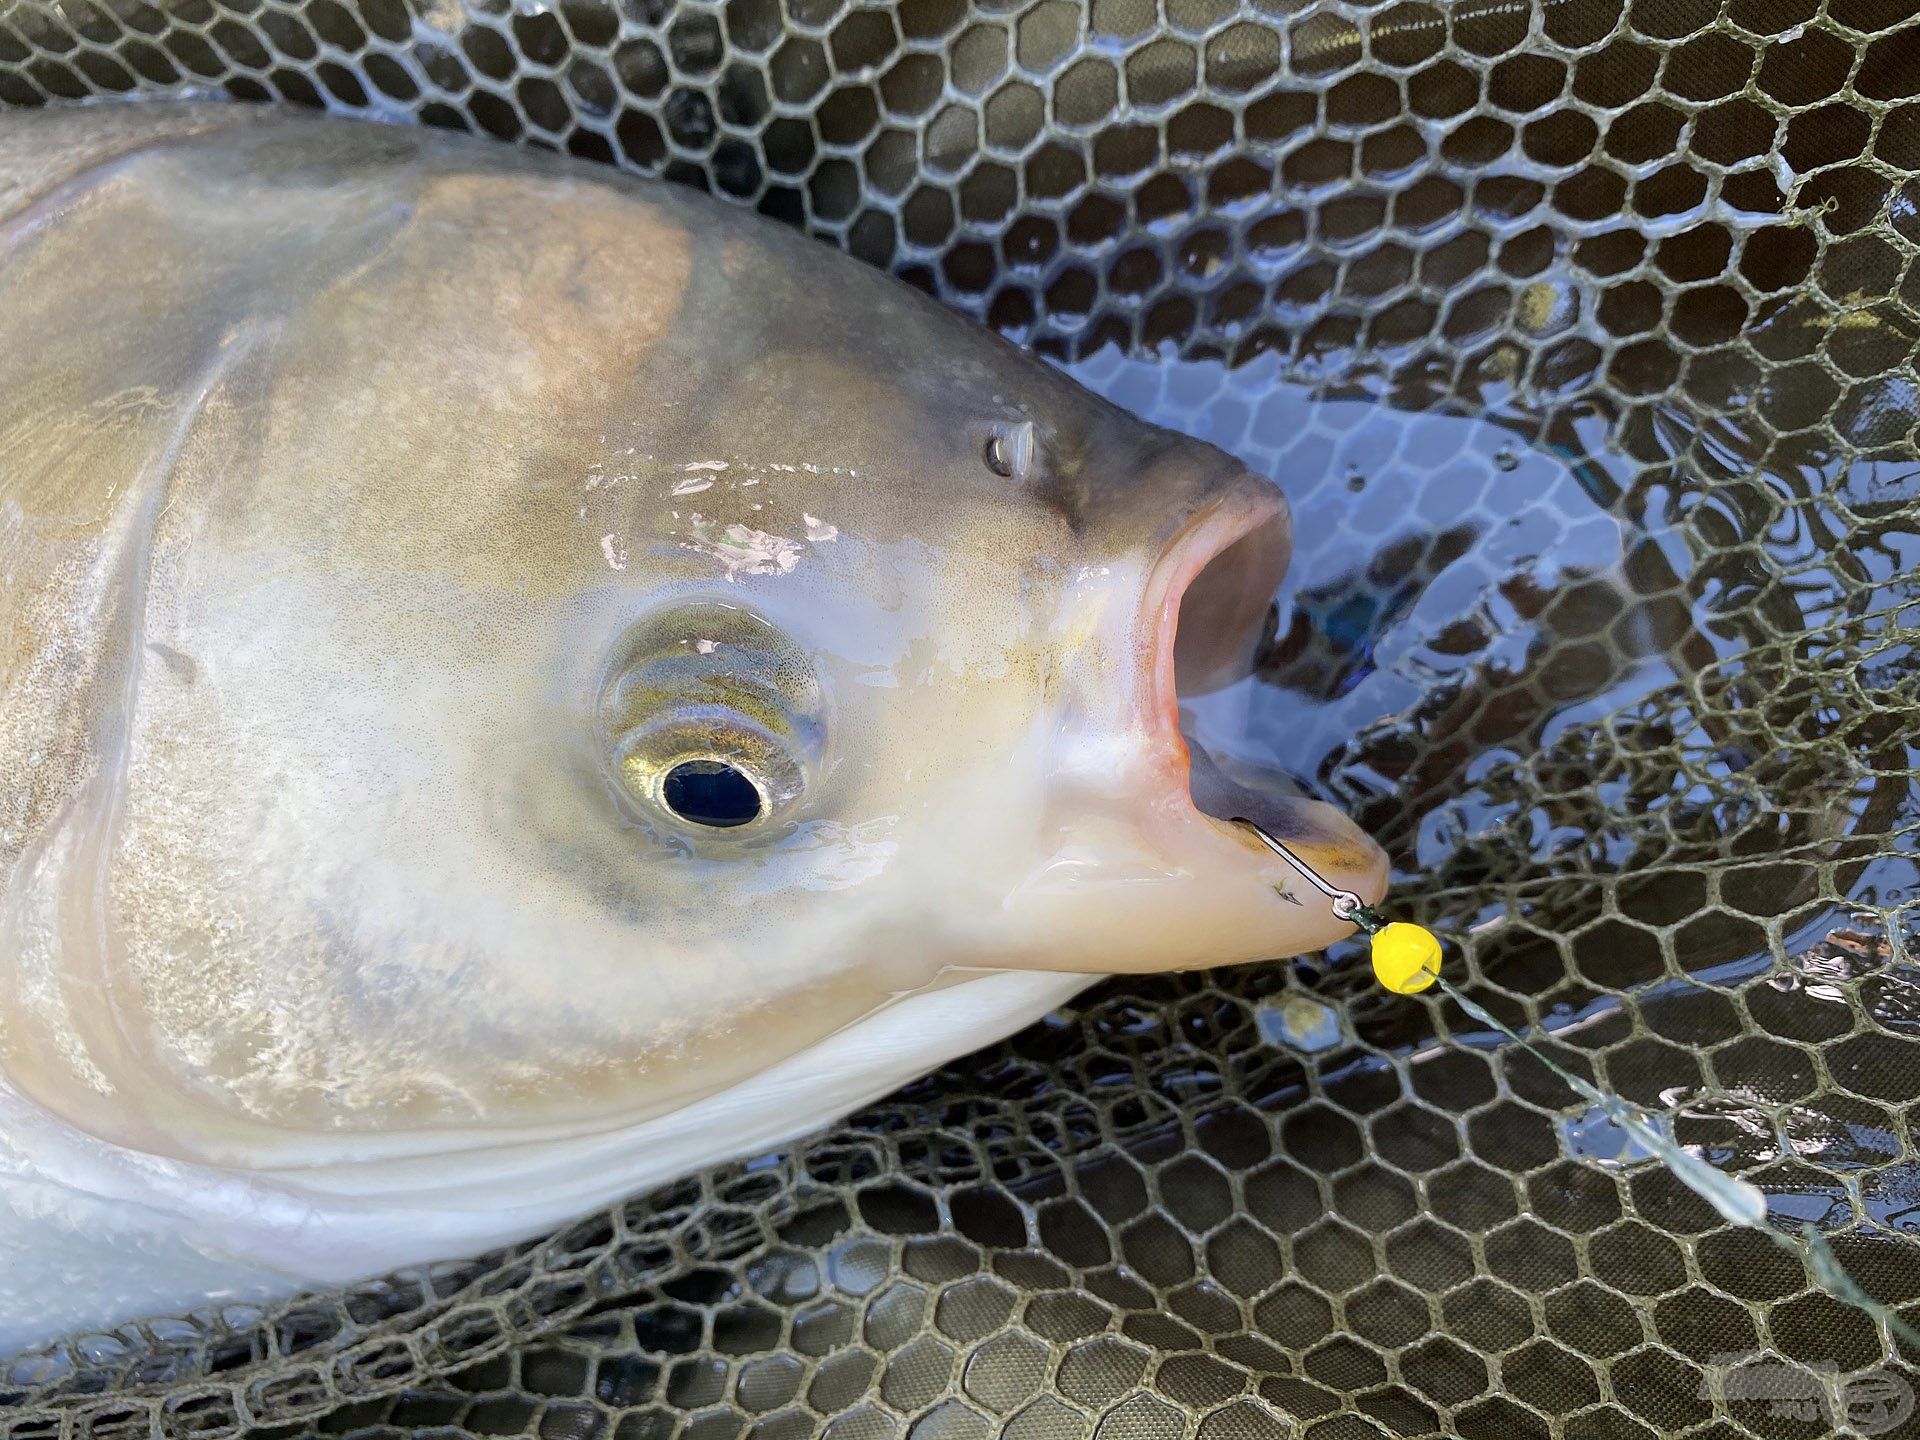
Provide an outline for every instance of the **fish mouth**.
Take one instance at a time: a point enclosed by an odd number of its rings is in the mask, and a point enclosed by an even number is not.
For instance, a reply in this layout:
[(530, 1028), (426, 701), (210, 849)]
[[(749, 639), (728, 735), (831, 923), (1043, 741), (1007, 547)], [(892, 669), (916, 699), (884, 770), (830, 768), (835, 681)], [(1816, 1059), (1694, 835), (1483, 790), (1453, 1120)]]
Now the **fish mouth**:
[(1294, 547), (1294, 530), (1284, 495), (1270, 481), (1248, 473), (1179, 529), (1150, 575), (1146, 587), (1147, 634), (1154, 639), (1154, 678), (1149, 693), (1155, 721), (1179, 733), (1179, 704), (1183, 695), (1201, 695), (1247, 676)]
[(1183, 725), (1183, 703), (1237, 683), (1252, 673), (1292, 551), (1291, 515), (1284, 496), (1274, 483), (1247, 471), (1183, 523), (1148, 574), (1142, 621), (1149, 659), (1142, 720), (1158, 754), (1163, 801), (1177, 830), (1209, 833), (1207, 849), (1224, 860), (1226, 847), (1278, 889), (1296, 894), (1299, 878), (1234, 819), (1249, 818), (1282, 840), (1340, 887), (1358, 891), (1371, 903), (1385, 892), (1386, 855), (1352, 820), (1332, 806), (1305, 795), (1297, 782), (1273, 767), (1251, 765), (1241, 757), (1224, 767)]
[(1143, 692), (1146, 728), (1172, 750), (1183, 768), (1187, 763), (1188, 740), (1181, 732), (1180, 701), (1230, 685), (1249, 674), (1276, 594), (1288, 568), (1293, 542), (1288, 502), (1276, 486), (1257, 475), (1245, 474), (1182, 525), (1149, 573), (1143, 600), (1142, 634), (1146, 637), (1149, 675)]

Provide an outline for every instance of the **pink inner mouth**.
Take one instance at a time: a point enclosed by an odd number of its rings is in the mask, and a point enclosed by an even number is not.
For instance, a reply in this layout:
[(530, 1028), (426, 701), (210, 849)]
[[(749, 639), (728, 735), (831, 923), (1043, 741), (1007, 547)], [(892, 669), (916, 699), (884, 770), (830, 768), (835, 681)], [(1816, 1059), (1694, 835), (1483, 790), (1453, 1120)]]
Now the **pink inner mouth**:
[(1291, 557), (1291, 525), (1283, 495), (1270, 484), (1252, 476), (1195, 516), (1174, 539), (1149, 576), (1143, 616), (1149, 674), (1144, 697), (1146, 723), (1165, 741), (1180, 770), (1180, 787), (1184, 793), (1192, 765), (1187, 742), (1180, 732), (1179, 698), (1206, 693), (1239, 680), (1249, 672), (1267, 615)]

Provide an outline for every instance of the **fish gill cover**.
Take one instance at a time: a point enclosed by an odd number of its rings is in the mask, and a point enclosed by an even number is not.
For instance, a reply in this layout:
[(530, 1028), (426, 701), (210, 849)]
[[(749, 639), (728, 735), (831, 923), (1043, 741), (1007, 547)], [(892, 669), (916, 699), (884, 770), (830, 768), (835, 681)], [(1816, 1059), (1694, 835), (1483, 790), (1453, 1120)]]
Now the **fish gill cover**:
[[(1346, 807), (1393, 852), (1400, 909), (1450, 936), (1466, 993), (1565, 1067), (1653, 1114), (1679, 1143), (1764, 1193), (1774, 1225), (1812, 1224), (1871, 1298), (1920, 1322), (1920, 970), (1915, 969), (1915, 564), (1920, 545), (1920, 29), (1906, 0), (1517, 0), (1457, 4), (1196, 0), (901, 1), (0, 0), (0, 104), (30, 105), (143, 92), (273, 99), (485, 132), (699, 185), (805, 227), (1059, 360), (1133, 409), (1214, 440), (1281, 480), (1295, 499), (1298, 556), (1257, 682), (1199, 721), (1314, 762), (1302, 781)], [(600, 1437), (1277, 1437), (1897, 1434), (1914, 1424), (1915, 1359), (1819, 1271), (1724, 1218), (1553, 1071), (1445, 996), (1382, 996), (1343, 949), (1314, 962), (1110, 985), (1011, 1042), (954, 1065), (793, 1152), (690, 1179), (509, 1253), (284, 1304), (129, 1326), (0, 1366), (0, 1436), (227, 1435), (257, 1429)]]

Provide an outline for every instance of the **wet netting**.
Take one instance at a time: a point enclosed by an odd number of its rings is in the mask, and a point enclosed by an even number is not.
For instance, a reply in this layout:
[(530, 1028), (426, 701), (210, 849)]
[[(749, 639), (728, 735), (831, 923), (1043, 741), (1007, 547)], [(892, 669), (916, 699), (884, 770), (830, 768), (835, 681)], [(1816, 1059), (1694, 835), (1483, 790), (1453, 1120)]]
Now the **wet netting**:
[(1920, 970), (1914, 967), (1920, 521), (1920, 26), (1911, 0), (1261, 0), (724, 0), (0, 0), (0, 103), (191, 91), (472, 129), (702, 186), (810, 230), (1057, 359), (1129, 406), (1239, 451), (1294, 494), (1300, 551), (1241, 723), (1381, 839), (1397, 860), (1396, 908), (1445, 932), (1463, 990), (1565, 1068), (1640, 1107), (1691, 1152), (1765, 1193), (1772, 1228), (1810, 1226), (1882, 1313), (1836, 1299), (1833, 1277), (1719, 1214), (1592, 1099), (1452, 999), (1382, 994), (1349, 949), (1291, 964), (1118, 984), (787, 1153), (687, 1180), (515, 1251), (284, 1304), (125, 1327), (0, 1365), (0, 1435), (466, 1434), (625, 1439), (1345, 1440), (1420, 1435), (1554, 1440), (1916, 1433), (1919, 1374), (1886, 1317), (1920, 1322)]

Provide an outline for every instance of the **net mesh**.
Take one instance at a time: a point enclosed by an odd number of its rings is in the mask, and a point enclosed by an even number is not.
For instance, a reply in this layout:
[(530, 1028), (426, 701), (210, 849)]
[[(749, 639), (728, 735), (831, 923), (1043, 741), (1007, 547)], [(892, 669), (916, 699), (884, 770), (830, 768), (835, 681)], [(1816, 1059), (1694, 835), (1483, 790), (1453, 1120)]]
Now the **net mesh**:
[[(1233, 448), (1294, 492), (1300, 553), (1265, 658), (1251, 724), (1393, 851), (1400, 909), (1449, 933), (1470, 994), (1570, 1068), (1660, 1115), (1680, 1141), (1765, 1191), (1776, 1223), (1811, 1222), (1871, 1296), (1920, 1323), (1920, 1158), (1911, 1135), (1920, 1071), (1914, 725), (1920, 534), (1920, 29), (1908, 0), (1407, 0), (902, 0), (885, 8), (825, 0), (0, 0), (0, 104), (190, 90), (470, 128), (700, 185), (814, 232), (1061, 361), (1137, 410)], [(686, 1180), (514, 1251), (284, 1304), (138, 1324), (0, 1364), (0, 1435), (439, 1434), (867, 1440), (1237, 1440), (1432, 1435), (1556, 1440), (1915, 1433), (1913, 1357), (1759, 1234), (1730, 1225), (1542, 1065), (1443, 998), (1380, 995), (1344, 949), (1291, 965), (1123, 982), (786, 1153)]]

